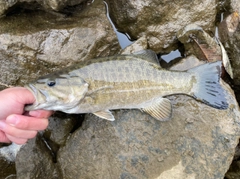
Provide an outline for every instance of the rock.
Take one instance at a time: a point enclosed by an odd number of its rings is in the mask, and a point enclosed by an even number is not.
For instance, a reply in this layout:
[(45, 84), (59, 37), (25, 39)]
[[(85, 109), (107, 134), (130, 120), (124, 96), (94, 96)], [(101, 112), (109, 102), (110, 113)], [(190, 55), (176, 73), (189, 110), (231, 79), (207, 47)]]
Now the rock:
[[(9, 160), (8, 156), (4, 155), (7, 151), (5, 150), (3, 149), (7, 147), (3, 147), (1, 148), (0, 149), (0, 168), (1, 166), (0, 174), (0, 178), (3, 179), (4, 179), (10, 176), (16, 176), (15, 163), (15, 159), (14, 161), (10, 160), (13, 158), (9, 158), (11, 159)], [(4, 150), (4, 154), (2, 153), (3, 151)]]
[(160, 179), (173, 178), (195, 178), (197, 179), (210, 178), (216, 179), (223, 178), (232, 160), (238, 141), (240, 133), (239, 126), (239, 119), (240, 115), (238, 105), (230, 88), (222, 81), (224, 87), (227, 91), (226, 95), (229, 103), (229, 109), (225, 110), (218, 110), (205, 105), (185, 95), (180, 95), (168, 97), (173, 102), (173, 118), (166, 122), (161, 122), (154, 119), (148, 115), (137, 110), (119, 110), (114, 112), (116, 120), (112, 122), (100, 119), (90, 114), (87, 115), (83, 124), (69, 139), (64, 147), (59, 150), (57, 161), (64, 178), (99, 178), (110, 179), (114, 176), (116, 178), (156, 178)]
[(214, 38), (213, 38), (207, 33), (199, 26), (195, 24), (190, 24), (180, 29), (177, 33), (177, 37), (179, 41), (183, 44), (184, 44), (185, 50), (185, 55), (194, 54), (198, 59), (203, 60), (210, 62), (215, 62), (213, 61), (221, 60), (222, 58), (221, 48), (220, 47)]
[(45, 142), (48, 146), (50, 148), (54, 163), (55, 161), (56, 163), (56, 158), (59, 148), (66, 144), (65, 143), (67, 139), (71, 134), (73, 132), (81, 125), (84, 118), (82, 114), (71, 115), (59, 112), (56, 112), (54, 115), (49, 118), (49, 125), (47, 129), (42, 133), (42, 136)]
[(128, 46), (122, 50), (121, 54), (129, 54), (139, 51), (146, 49), (147, 49), (147, 40), (145, 36), (144, 36), (140, 38), (132, 44)]
[(235, 179), (240, 178), (240, 159), (239, 161), (240, 157), (240, 143), (239, 143), (235, 150), (235, 153), (232, 164), (231, 165), (225, 176), (226, 179)]
[[(86, 7), (83, 11), (77, 7), (74, 11), (74, 15), (70, 17), (60, 17), (41, 11), (28, 11), (10, 16), (0, 19), (1, 26), (0, 27), (0, 84), (6, 84), (1, 86), (2, 88), (8, 85), (22, 85), (42, 75), (79, 61), (90, 59), (99, 56), (106, 56), (120, 52), (120, 47), (115, 34), (105, 14), (105, 7), (101, 0), (96, 0), (94, 3)], [(55, 155), (62, 144), (63, 146), (69, 134), (74, 131), (80, 124), (74, 116), (69, 116), (65, 114), (58, 115), (51, 120), (48, 130), (43, 134), (44, 138), (40, 136), (25, 146), (18, 154), (16, 164), (17, 178), (46, 178), (47, 175), (50, 178), (60, 178), (60, 173), (55, 170)], [(7, 161), (4, 156), (3, 159), (8, 162), (2, 162), (4, 166), (1, 169), (2, 176), (8, 176), (14, 169), (15, 163)], [(60, 121), (59, 117), (62, 120), (67, 119), (64, 121)], [(50, 151), (47, 147), (51, 148)]]
[(240, 5), (238, 0), (231, 0), (230, 3), (231, 10), (234, 12), (238, 12), (236, 13), (240, 14)]
[(47, 178), (56, 179), (61, 178), (60, 173), (58, 172), (52, 157), (51, 152), (46, 144), (41, 138), (40, 136), (36, 137), (36, 138), (29, 140), (29, 142), (22, 147), (17, 156), (16, 161), (16, 166), (17, 178), (20, 179), (28, 179)]
[(11, 12), (11, 10), (13, 10), (18, 7), (24, 7), (26, 6), (27, 8), (31, 7), (31, 9), (39, 9), (40, 5), (42, 6), (40, 7), (47, 9), (45, 10), (50, 10), (59, 11), (68, 6), (74, 6), (82, 3), (83, 2), (88, 1), (86, 0), (57, 0), (59, 1), (53, 0), (13, 0), (15, 1), (9, 0), (5, 0), (7, 1), (2, 1), (0, 4), (0, 16), (2, 16), (6, 14), (7, 13)]
[(225, 179), (236, 179), (240, 178), (240, 162), (239, 160), (235, 160), (231, 165), (228, 171), (225, 176)]
[(6, 160), (0, 157), (0, 164), (1, 162), (0, 167), (1, 167), (0, 176), (1, 179), (6, 179), (4, 178), (10, 179), (10, 177), (12, 177), (16, 178), (16, 174), (15, 163), (13, 162), (6, 161)]
[[(19, 152), (16, 159), (16, 164), (2, 156), (1, 160), (1, 176), (14, 177), (14, 166), (16, 165), (17, 178), (64, 178), (69, 179), (74, 178), (133, 178), (164, 179), (178, 178), (213, 179), (223, 178), (231, 163), (240, 134), (239, 125), (239, 119), (240, 115), (233, 91), (222, 81), (221, 82), (226, 90), (226, 94), (229, 104), (229, 110), (218, 110), (205, 105), (185, 95), (177, 95), (167, 97), (173, 102), (173, 118), (166, 122), (157, 121), (150, 116), (137, 110), (114, 110), (116, 121), (112, 122), (100, 119), (93, 115), (87, 113), (82, 124), (77, 115), (56, 114), (51, 119), (49, 127), (45, 132), (41, 132), (36, 138), (29, 141)], [(121, 51), (115, 34), (106, 17), (104, 4), (100, 0), (96, 0), (90, 5), (72, 7), (70, 16), (64, 14), (50, 13), (29, 9), (0, 19), (0, 82), (9, 85), (22, 85), (37, 77), (68, 65), (99, 56), (106, 56), (115, 54)], [(124, 49), (122, 53), (128, 53), (148, 48), (162, 53), (172, 51), (178, 44), (176, 32), (192, 22), (200, 26), (205, 30), (211, 30), (214, 26), (216, 11), (215, 1), (192, 1), (188, 3), (181, 1), (128, 1), (113, 1), (109, 1), (111, 16), (118, 29), (129, 34), (133, 39), (137, 39), (132, 45)], [(52, 0), (37, 1), (46, 9), (63, 10), (64, 6), (78, 3), (82, 0), (58, 1), (56, 5)], [(184, 70), (199, 63), (196, 57), (193, 55), (185, 59), (171, 64), (171, 69), (178, 70)], [(11, 10), (5, 3), (13, 3), (21, 1), (7, 1), (0, 4), (0, 14)], [(231, 173), (230, 168), (228, 176), (239, 176)], [(232, 5), (238, 3), (232, 0)], [(18, 7), (13, 4), (11, 7)]]
[(57, 112), (49, 118), (49, 124), (48, 128), (44, 131), (43, 136), (47, 141), (50, 141), (59, 147), (65, 144), (65, 142), (72, 131), (81, 125), (83, 119), (83, 115), (80, 114), (72, 115), (64, 113)]
[(73, 17), (57, 18), (55, 15), (40, 11), (32, 11), (10, 16), (0, 19), (1, 26), (0, 29), (0, 64), (0, 82), (5, 84), (14, 86), (18, 85), (22, 85), (40, 76), (68, 65), (99, 56), (106, 56), (117, 53), (120, 49), (116, 36), (106, 16), (105, 7), (102, 1), (93, 1), (95, 2), (88, 6), (82, 11), (75, 9)]
[(107, 2), (109, 6), (110, 16), (119, 31), (126, 33), (133, 39), (138, 39), (145, 35), (148, 40), (148, 44), (149, 48), (157, 52), (157, 53), (162, 52), (160, 53), (166, 52), (167, 53), (176, 48), (177, 44), (176, 32), (180, 29), (189, 24), (194, 23), (201, 26), (205, 30), (213, 30), (214, 26), (216, 11), (217, 13), (215, 1), (189, 1), (187, 4), (186, 1), (176, 1), (173, 3), (169, 0), (168, 1), (148, 0), (144, 1), (138, 0), (133, 1), (121, 0), (108, 0)]
[(36, 0), (37, 2), (47, 9), (51, 9), (55, 11), (57, 11), (61, 10), (66, 7), (69, 6), (74, 6), (86, 1), (88, 0), (57, 0), (59, 1), (53, 0)]
[(15, 163), (16, 156), (22, 146), (23, 145), (19, 145), (12, 143), (14, 144), (8, 145), (2, 145), (1, 143), (0, 150), (0, 169), (1, 167), (0, 173), (0, 177), (1, 179), (10, 178), (15, 178), (16, 174)]
[(189, 55), (191, 56), (187, 56), (187, 57), (182, 59), (178, 62), (174, 63), (172, 63), (170, 68), (169, 69), (169, 70), (184, 71), (197, 66), (201, 65), (205, 63), (204, 61), (200, 61), (195, 55)]
[[(80, 125), (82, 121), (80, 119), (81, 115), (72, 115), (60, 113), (56, 113), (50, 117), (50, 123), (48, 127), (45, 131), (40, 133), (36, 138), (31, 140), (25, 145), (23, 145), (19, 152), (17, 151), (15, 150), (20, 148), (14, 144), (9, 145), (3, 152), (3, 148), (0, 149), (0, 155), (4, 160), (12, 163), (12, 167), (15, 172), (15, 156), (17, 152), (18, 154), (16, 160), (16, 172), (17, 178), (45, 178), (44, 175), (49, 176), (46, 178), (60, 178), (61, 174), (55, 164), (56, 162), (56, 156), (59, 148), (63, 146), (71, 133)], [(6, 165), (5, 167), (3, 171), (6, 172)]]
[(240, 84), (240, 38), (240, 18), (238, 13), (234, 12), (225, 19), (224, 20), (224, 21), (219, 24), (219, 35), (222, 42), (228, 54), (233, 71), (233, 80), (234, 84), (239, 86)]

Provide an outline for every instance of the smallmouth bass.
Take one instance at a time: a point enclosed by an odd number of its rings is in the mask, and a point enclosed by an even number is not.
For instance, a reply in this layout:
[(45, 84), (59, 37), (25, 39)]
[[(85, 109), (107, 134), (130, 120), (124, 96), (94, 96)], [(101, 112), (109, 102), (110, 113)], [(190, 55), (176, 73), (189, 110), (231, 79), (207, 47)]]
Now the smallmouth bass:
[(24, 87), (28, 89), (32, 92), (36, 99), (34, 103), (25, 107), (26, 111), (42, 109), (47, 110), (61, 111), (67, 113), (92, 113), (101, 118), (113, 121), (114, 117), (109, 110), (122, 109), (139, 109), (149, 114), (156, 119), (163, 121), (170, 119), (172, 114), (172, 108), (171, 101), (164, 96), (179, 94), (186, 94), (212, 107), (219, 109), (228, 109), (228, 104), (225, 98), (224, 90), (219, 83), (221, 72), (221, 61), (211, 63), (207, 63), (183, 72), (177, 71), (169, 71), (161, 68), (155, 53), (150, 50), (145, 50), (129, 55), (120, 55), (98, 58), (79, 63), (61, 70), (42, 77)]

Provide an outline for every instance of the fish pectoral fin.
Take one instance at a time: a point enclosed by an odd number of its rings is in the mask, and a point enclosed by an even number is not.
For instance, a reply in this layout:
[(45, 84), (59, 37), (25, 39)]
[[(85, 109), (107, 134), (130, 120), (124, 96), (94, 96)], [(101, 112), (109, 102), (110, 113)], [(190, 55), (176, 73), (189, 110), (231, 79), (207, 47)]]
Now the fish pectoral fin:
[(94, 113), (93, 114), (99, 117), (110, 121), (114, 121), (115, 119), (111, 112), (108, 110), (104, 110), (106, 111), (98, 111)]
[(172, 113), (172, 105), (170, 100), (166, 98), (160, 98), (154, 102), (151, 106), (144, 108), (141, 110), (149, 114), (153, 117), (157, 119), (158, 120), (162, 121), (166, 121), (170, 119), (171, 119)]

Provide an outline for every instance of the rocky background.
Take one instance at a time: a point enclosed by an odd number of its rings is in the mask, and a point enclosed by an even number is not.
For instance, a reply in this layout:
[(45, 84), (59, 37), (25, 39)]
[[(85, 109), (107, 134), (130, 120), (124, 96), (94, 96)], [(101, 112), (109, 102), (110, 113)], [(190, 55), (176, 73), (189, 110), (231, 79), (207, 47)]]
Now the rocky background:
[[(240, 178), (240, 150), (238, 146), (240, 133), (240, 114), (238, 105), (240, 90), (240, 4), (239, 0), (206, 0), (202, 1), (196, 0), (188, 1), (180, 0), (176, 1), (168, 0), (163, 1), (155, 0), (106, 0), (105, 4), (102, 0), (42, 0), (8, 0), (0, 2), (0, 89), (10, 86), (23, 85), (37, 77), (78, 62), (101, 56), (107, 56), (120, 53), (129, 53), (147, 48), (155, 51), (163, 60), (166, 55), (172, 62), (160, 61), (163, 67), (171, 70), (184, 70), (208, 61), (221, 60), (221, 49), (212, 36), (218, 36), (227, 51), (232, 66), (233, 80), (225, 73), (221, 82), (225, 89), (229, 106), (228, 110), (218, 110), (207, 106), (187, 96), (177, 95), (169, 97), (173, 104), (173, 118), (166, 122), (161, 122), (137, 110), (114, 110), (116, 121), (112, 122), (100, 119), (90, 114), (80, 115), (72, 115), (61, 113), (55, 113), (50, 119), (50, 124), (47, 130), (40, 132), (36, 138), (31, 140), (19, 150), (16, 157), (11, 151), (17, 151), (18, 147), (14, 145), (8, 146), (1, 144), (0, 153), (0, 178), (40, 179), (44, 178), (83, 179), (110, 179), (114, 178), (131, 179), (199, 179)], [(124, 35), (118, 32), (124, 32), (131, 41), (123, 41)], [(105, 10), (108, 3), (109, 15)], [(109, 21), (109, 16), (113, 22), (115, 26)]]

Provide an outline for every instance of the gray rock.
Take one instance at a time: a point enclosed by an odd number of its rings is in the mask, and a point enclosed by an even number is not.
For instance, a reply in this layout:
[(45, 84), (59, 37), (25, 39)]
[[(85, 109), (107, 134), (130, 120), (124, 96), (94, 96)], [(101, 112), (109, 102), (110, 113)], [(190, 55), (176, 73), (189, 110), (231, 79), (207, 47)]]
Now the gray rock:
[(175, 63), (170, 66), (172, 67), (168, 68), (171, 70), (184, 71), (197, 66), (201, 65), (205, 63), (204, 61), (200, 61), (195, 55), (191, 55), (189, 56), (185, 58), (184, 58), (178, 62)]
[(7, 179), (13, 178), (17, 177), (16, 176), (15, 162), (16, 156), (22, 145), (18, 145), (13, 143), (14, 144), (8, 145), (6, 145), (0, 144), (0, 169), (1, 167), (0, 174), (0, 179), (4, 179), (9, 178)]
[(192, 1), (174, 1), (174, 3), (171, 1), (147, 0), (143, 1), (139, 0), (132, 1), (122, 0), (108, 0), (110, 15), (118, 30), (125, 33), (129, 34), (132, 39), (137, 39), (145, 35), (147, 36), (149, 48), (157, 52), (169, 52), (175, 48), (177, 44), (176, 32), (183, 27), (189, 24), (194, 23), (200, 26), (206, 30), (212, 30), (214, 27), (215, 17), (217, 12), (216, 7), (215, 1), (200, 1), (196, 0)]
[(10, 145), (1, 147), (0, 150), (0, 157), (5, 159), (7, 161), (11, 162), (15, 162), (16, 156), (22, 146), (23, 145), (20, 145), (13, 143)]
[[(3, 179), (4, 179), (10, 176), (16, 176), (15, 161), (8, 160), (5, 155), (3, 155), (0, 153), (0, 169), (1, 167), (0, 174), (0, 178)], [(2, 151), (2, 148), (0, 148), (0, 152)]]
[(4, 13), (5, 15), (5, 13), (10, 7), (14, 6), (17, 2), (17, 0), (11, 1), (13, 0), (9, 0), (5, 1), (1, 1), (0, 6), (0, 15), (1, 17)]
[(205, 31), (199, 26), (195, 24), (190, 24), (180, 29), (177, 33), (177, 37), (179, 41), (183, 44), (184, 44), (185, 52), (186, 55), (193, 54), (200, 60), (204, 60), (209, 62), (213, 62), (222, 59), (222, 56), (221, 49), (216, 40), (212, 37)]
[[(22, 85), (37, 77), (68, 65), (99, 56), (106, 56), (117, 53), (120, 49), (116, 36), (106, 16), (104, 4), (99, 0), (84, 9), (84, 13), (75, 9), (76, 13), (71, 17), (60, 17), (41, 11), (32, 11), (11, 16), (0, 19), (1, 26), (0, 27), (0, 82), (4, 84), (13, 86)], [(16, 164), (18, 178), (45, 178), (49, 175), (49, 178), (59, 178), (60, 174), (54, 169), (55, 155), (59, 147), (64, 144), (68, 136), (76, 126), (75, 126), (78, 121), (70, 119), (74, 117), (63, 114), (62, 116), (57, 115), (51, 121), (48, 130), (43, 134), (44, 138), (40, 137), (26, 145), (18, 154)], [(10, 161), (3, 157), (1, 161), (5, 160), (4, 165), (1, 170), (2, 176), (6, 176), (15, 172), (15, 163)], [(14, 172), (8, 172), (10, 167)], [(59, 118), (64, 118), (61, 122)]]
[(228, 53), (232, 68), (233, 68), (233, 81), (235, 85), (240, 85), (240, 40), (240, 18), (238, 14), (239, 13), (234, 12), (226, 18), (225, 17), (224, 21), (219, 24), (219, 35), (222, 42), (225, 47), (225, 48)]
[(83, 119), (84, 119), (83, 115), (79, 114), (73, 115), (57, 112), (49, 118), (49, 124), (48, 128), (44, 131), (43, 136), (47, 141), (59, 147), (65, 144), (65, 142), (69, 136), (69, 134), (81, 124)]
[(235, 160), (231, 165), (228, 171), (225, 176), (226, 179), (236, 179), (240, 178), (240, 162), (239, 160)]
[(37, 77), (71, 64), (99, 56), (105, 56), (117, 53), (120, 49), (116, 36), (106, 16), (105, 7), (102, 1), (95, 1), (94, 3), (85, 8), (83, 12), (76, 9), (76, 13), (71, 17), (59, 18), (52, 14), (45, 13), (41, 11), (32, 11), (13, 16), (6, 17), (0, 20), (1, 25), (0, 30), (0, 75), (0, 82), (13, 86), (26, 84), (27, 82), (36, 78)]
[(234, 12), (236, 12), (240, 14), (240, 4), (238, 0), (231, 0), (230, 3), (231, 10)]
[[(165, 179), (178, 178), (213, 179), (223, 178), (232, 160), (239, 137), (239, 109), (233, 93), (226, 84), (222, 82), (227, 91), (227, 96), (229, 103), (229, 109), (221, 111), (207, 106), (187, 96), (181, 95), (168, 97), (173, 103), (173, 119), (166, 122), (161, 122), (137, 110), (116, 110), (114, 114), (117, 120), (113, 122), (102, 120), (88, 113), (80, 129), (76, 116), (58, 114), (51, 119), (49, 128), (36, 138), (31, 140), (18, 153), (16, 161), (17, 178), (64, 178), (69, 179), (74, 178), (123, 178), (150, 178)], [(34, 78), (71, 64), (99, 56), (111, 55), (120, 52), (120, 48), (112, 28), (105, 15), (104, 4), (99, 0), (95, 0), (93, 4), (84, 8), (75, 9), (72, 17), (57, 16), (53, 13), (48, 13), (40, 11), (30, 11), (0, 19), (0, 82), (12, 85), (21, 85)], [(111, 16), (119, 29), (130, 34), (133, 38), (138, 39), (133, 45), (125, 49), (124, 53), (132, 52), (147, 48), (151, 48), (157, 52), (168, 52), (177, 45), (176, 32), (189, 23), (195, 23), (206, 29), (212, 29), (215, 20), (216, 6), (214, 1), (192, 1), (188, 3), (184, 1), (133, 1), (129, 1), (109, 1)], [(56, 5), (53, 1), (38, 1), (47, 9), (61, 10), (66, 5), (72, 5), (81, 1), (58, 1)], [(192, 56), (172, 66), (176, 70), (183, 70), (190, 66), (198, 64), (197, 59)], [(8, 166), (13, 170), (14, 164), (2, 157), (1, 176), (14, 177), (14, 171), (8, 172)], [(0, 5), (0, 15), (10, 8), (3, 1)], [(13, 4), (21, 1), (6, 1)]]
[(154, 119), (148, 115), (136, 110), (121, 110), (114, 113), (116, 121), (112, 122), (100, 119), (92, 115), (87, 115), (82, 127), (73, 134), (62, 148), (58, 151), (58, 164), (62, 172), (64, 178), (96, 178), (100, 179), (123, 178), (150, 178), (167, 179), (176, 178), (183, 179), (187, 178), (204, 179), (216, 179), (223, 178), (232, 160), (240, 133), (239, 128), (239, 119), (240, 115), (237, 102), (235, 101), (233, 93), (226, 84), (222, 82), (227, 91), (227, 98), (229, 102), (229, 110), (218, 110), (207, 106), (187, 96), (180, 95), (169, 97), (173, 104), (173, 116), (172, 120), (165, 122), (161, 122)]
[[(0, 159), (2, 166), (3, 164), (0, 176), (11, 176), (11, 175), (26, 179), (27, 178), (47, 178), (43, 175), (47, 174), (48, 179), (58, 178), (62, 175), (58, 170), (55, 165), (56, 161), (56, 155), (60, 147), (64, 145), (71, 132), (81, 124), (80, 115), (71, 115), (60, 113), (56, 113), (50, 118), (50, 122), (48, 127), (45, 131), (40, 133), (35, 139), (30, 140), (27, 144), (22, 146), (20, 145), (12, 144), (8, 146), (0, 148)], [(15, 171), (15, 159), (16, 161), (16, 171)], [(15, 158), (17, 154), (17, 159)]]
[(59, 11), (68, 6), (74, 6), (82, 3), (88, 1), (86, 0), (48, 0), (6, 0), (0, 2), (0, 16), (2, 16), (9, 12), (13, 9), (19, 6), (25, 7), (27, 3), (27, 8), (31, 7), (31, 9), (39, 9), (40, 4), (42, 6), (40, 7), (47, 9), (45, 10), (50, 10)]
[(52, 157), (51, 152), (46, 144), (42, 139), (41, 136), (40, 136), (33, 139), (29, 140), (27, 144), (23, 146), (19, 152), (18, 153), (15, 164), (16, 164), (16, 168), (17, 176), (18, 179), (39, 179), (43, 178), (52, 179), (56, 179), (61, 178), (60, 173), (58, 172)]
[(129, 54), (139, 51), (143, 50), (148, 48), (147, 41), (146, 37), (144, 36), (142, 36), (142, 37), (137, 40), (138, 41), (133, 42), (133, 43), (122, 50), (121, 54)]
[(86, 0), (56, 0), (58, 1), (54, 0), (36, 0), (37, 2), (47, 9), (51, 9), (55, 11), (58, 11), (66, 7), (67, 6), (72, 6), (77, 5), (83, 2), (88, 1)]

